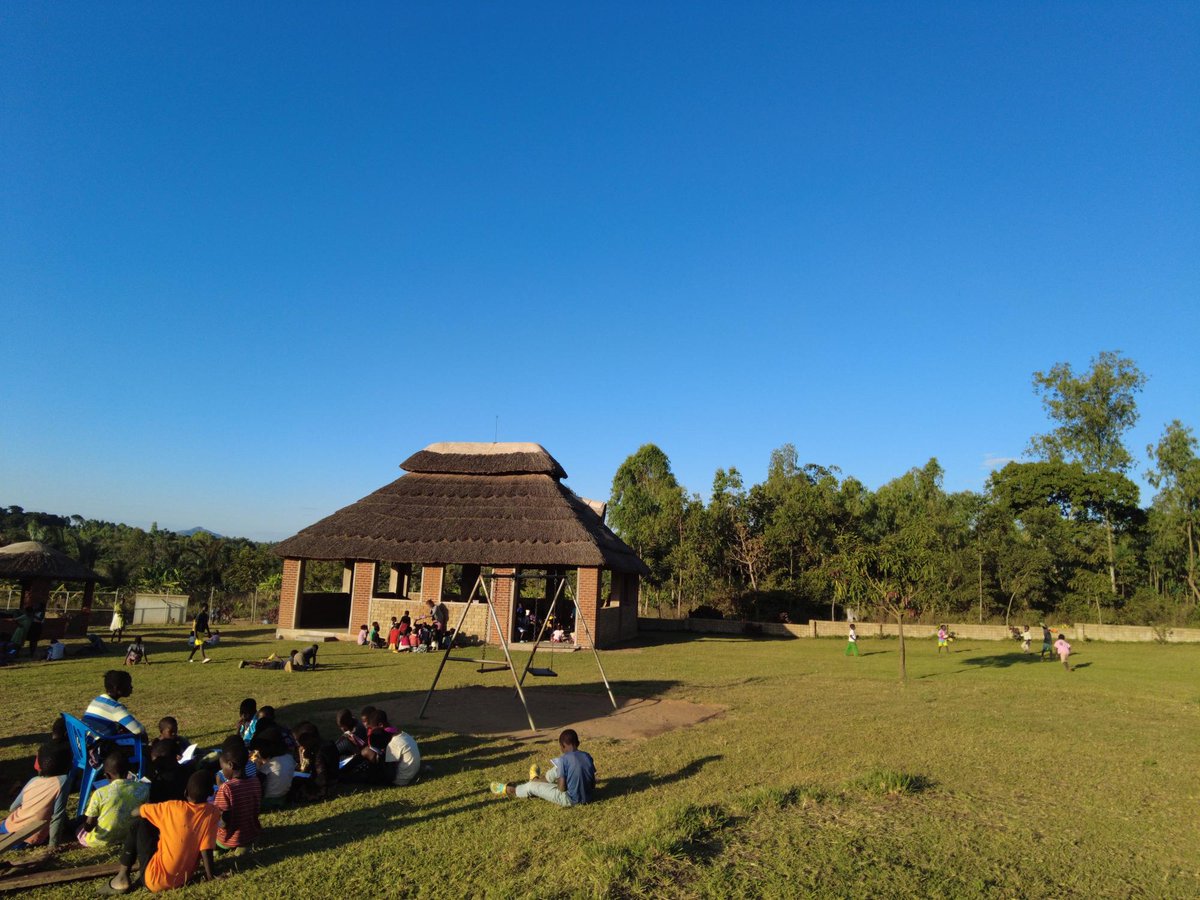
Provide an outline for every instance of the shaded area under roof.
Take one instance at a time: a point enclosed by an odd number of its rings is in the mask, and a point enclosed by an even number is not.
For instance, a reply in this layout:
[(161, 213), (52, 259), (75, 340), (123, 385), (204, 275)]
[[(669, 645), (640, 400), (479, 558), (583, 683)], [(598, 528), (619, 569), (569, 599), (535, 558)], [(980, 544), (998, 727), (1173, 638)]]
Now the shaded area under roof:
[[(595, 566), (647, 576), (648, 570), (635, 553), (608, 528), (593, 508), (565, 486), (547, 468), (561, 472), (561, 466), (538, 445), (434, 445), (406, 460), (405, 468), (448, 465), (469, 468), (472, 473), (412, 471), (366, 497), (338, 511), (276, 545), (274, 551), (282, 557), (309, 559), (363, 559), (416, 564), (472, 564), (498, 566), (564, 567)], [(537, 473), (497, 474), (481, 470), (498, 458), (502, 469), (519, 455), (522, 465), (541, 467)], [(466, 446), (537, 448), (477, 454), (439, 452), (433, 448)]]
[(27, 541), (0, 547), (0, 578), (20, 579), (37, 578), (71, 581), (100, 581), (100, 576), (63, 552), (39, 542)]

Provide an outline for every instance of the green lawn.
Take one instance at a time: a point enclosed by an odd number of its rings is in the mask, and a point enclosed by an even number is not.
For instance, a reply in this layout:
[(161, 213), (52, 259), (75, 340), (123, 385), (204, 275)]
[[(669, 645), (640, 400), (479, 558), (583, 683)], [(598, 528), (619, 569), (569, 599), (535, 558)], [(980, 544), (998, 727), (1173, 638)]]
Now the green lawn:
[[(415, 722), (399, 723), (417, 736), (436, 772), (413, 787), (346, 793), (332, 802), (267, 815), (265, 846), (238, 862), (237, 888), (254, 897), (399, 896), (705, 896), (1198, 897), (1200, 888), (1200, 646), (1078, 643), (1075, 672), (1022, 656), (1016, 643), (958, 642), (951, 657), (936, 657), (932, 642), (909, 643), (909, 683), (896, 682), (896, 641), (862, 639), (863, 658), (844, 658), (842, 641), (651, 637), (630, 649), (604, 653), (604, 663), (618, 695), (673, 698), (724, 705), (726, 716), (640, 741), (582, 740), (600, 770), (597, 804), (564, 811), (543, 802), (494, 799), (486, 790), (490, 780), (512, 780), (556, 749), (552, 734), (530, 741), (428, 732)], [(211, 746), (229, 731), (243, 696), (275, 705), (286, 723), (311, 718), (326, 730), (333, 712), (427, 688), (437, 658), (398, 656), (341, 644), (322, 648), (328, 670), (297, 675), (236, 669), (233, 661), (278, 649), (265, 630), (224, 629), (227, 640), (211, 665), (185, 664), (180, 632), (149, 634), (154, 667), (138, 667), (130, 709), (146, 723), (174, 713), (186, 735)], [(25, 777), (31, 757), (58, 709), (79, 713), (99, 689), (102, 671), (120, 661), (114, 657), (1, 669), (0, 773), (7, 784)], [(535, 691), (599, 689), (591, 654), (577, 653), (554, 660), (561, 677)], [(507, 674), (478, 675), (471, 666), (450, 664), (442, 684), (502, 683)], [(91, 896), (96, 883), (84, 883), (28, 896)], [(209, 897), (233, 884), (189, 887), (190, 896)], [(75, 850), (63, 857), (70, 862), (99, 861), (95, 852)]]

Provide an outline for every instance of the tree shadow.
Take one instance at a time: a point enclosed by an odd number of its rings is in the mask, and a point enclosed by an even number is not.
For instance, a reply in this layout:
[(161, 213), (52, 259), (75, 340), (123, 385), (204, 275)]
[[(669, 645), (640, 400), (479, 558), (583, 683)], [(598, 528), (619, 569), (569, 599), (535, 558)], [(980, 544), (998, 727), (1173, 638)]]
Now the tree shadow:
[(1037, 655), (1018, 652), (1003, 654), (998, 654), (987, 656), (972, 657), (962, 661), (965, 665), (977, 667), (993, 667), (1006, 668), (1011, 666), (1044, 662)]

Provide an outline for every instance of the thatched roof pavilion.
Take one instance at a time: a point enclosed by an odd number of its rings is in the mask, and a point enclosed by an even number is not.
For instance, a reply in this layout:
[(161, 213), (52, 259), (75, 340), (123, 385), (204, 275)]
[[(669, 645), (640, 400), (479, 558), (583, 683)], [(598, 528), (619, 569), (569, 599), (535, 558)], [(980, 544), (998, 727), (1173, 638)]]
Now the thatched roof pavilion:
[[(440, 596), (445, 567), (455, 565), (472, 578), (485, 566), (499, 576), (526, 568), (547, 572), (579, 569), (580, 590), (595, 593), (596, 608), (613, 605), (597, 595), (606, 570), (618, 604), (631, 595), (633, 612), (621, 632), (636, 628), (636, 583), (648, 570), (634, 552), (603, 521), (603, 506), (580, 498), (561, 482), (567, 472), (541, 445), (533, 443), (435, 443), (409, 457), (400, 466), (406, 473), (388, 485), (321, 520), (275, 546), (275, 552), (293, 564), (306, 560), (344, 560), (347, 572), (339, 605), (347, 608), (346, 630), (353, 630), (362, 621), (379, 621), (386, 606), (371, 601), (412, 600), (403, 583), (416, 565), (422, 568), (420, 599)], [(291, 631), (334, 620), (304, 609), (310, 597), (302, 590), (300, 566), (285, 564), (280, 631), (288, 631), (284, 616), (292, 614)], [(388, 561), (394, 572), (390, 591), (378, 591), (374, 583), (374, 565)], [(360, 582), (370, 580), (370, 591)], [(326, 604), (336, 600), (324, 594)]]
[(81, 612), (72, 616), (70, 622), (62, 622), (46, 631), (47, 636), (58, 636), (63, 633), (80, 634), (85, 632), (89, 621), (95, 585), (101, 579), (98, 574), (56, 548), (34, 541), (25, 541), (0, 547), (0, 578), (18, 580), (22, 589), (21, 607), (30, 610), (40, 606), (44, 609), (49, 602), (52, 583), (68, 581), (85, 583)]

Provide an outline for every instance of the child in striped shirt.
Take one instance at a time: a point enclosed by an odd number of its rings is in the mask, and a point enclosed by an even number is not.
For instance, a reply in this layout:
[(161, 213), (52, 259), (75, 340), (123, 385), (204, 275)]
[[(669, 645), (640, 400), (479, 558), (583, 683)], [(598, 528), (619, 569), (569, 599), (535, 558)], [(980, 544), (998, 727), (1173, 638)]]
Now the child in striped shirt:
[(104, 676), (104, 692), (93, 700), (88, 706), (83, 717), (83, 722), (91, 729), (107, 737), (115, 736), (125, 732), (142, 737), (146, 736), (145, 728), (120, 701), (133, 693), (132, 677), (128, 672), (120, 670), (108, 670)]

